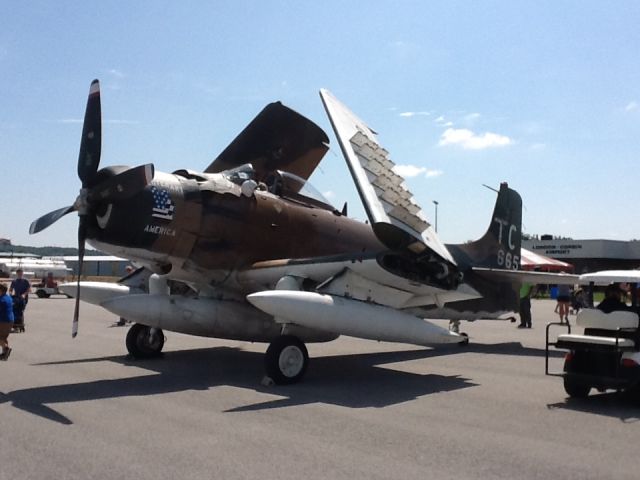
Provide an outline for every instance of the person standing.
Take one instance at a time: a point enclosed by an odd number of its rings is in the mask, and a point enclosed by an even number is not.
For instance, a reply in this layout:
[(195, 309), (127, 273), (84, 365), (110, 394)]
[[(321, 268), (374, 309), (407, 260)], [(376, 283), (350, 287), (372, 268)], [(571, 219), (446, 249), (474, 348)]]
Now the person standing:
[(29, 281), (23, 277), (23, 270), (19, 267), (16, 271), (16, 278), (11, 283), (9, 289), (9, 294), (13, 296), (13, 300), (16, 307), (20, 309), (20, 313), (19, 317), (14, 319), (14, 331), (19, 332), (24, 332), (25, 328), (24, 309), (25, 311), (28, 301), (28, 295), (30, 292), (31, 286)]
[(571, 285), (558, 284), (558, 290), (557, 303), (559, 307), (558, 312), (559, 317), (561, 323), (569, 323), (568, 316), (570, 308), (571, 302)]
[(24, 299), (25, 307), (28, 301), (28, 295), (30, 292), (31, 287), (30, 283), (27, 279), (23, 278), (23, 270), (19, 268), (16, 271), (16, 277), (11, 283), (9, 289), (9, 295), (21, 297)]
[(9, 347), (8, 338), (11, 332), (14, 323), (13, 306), (12, 298), (7, 293), (7, 288), (5, 284), (0, 284), (0, 347), (2, 348), (2, 352), (0, 355), (0, 360), (6, 360), (8, 359), (12, 349)]
[(534, 286), (530, 283), (525, 282), (521, 284), (519, 292), (520, 299), (519, 304), (520, 323), (517, 328), (532, 328), (531, 305), (531, 295), (532, 297)]

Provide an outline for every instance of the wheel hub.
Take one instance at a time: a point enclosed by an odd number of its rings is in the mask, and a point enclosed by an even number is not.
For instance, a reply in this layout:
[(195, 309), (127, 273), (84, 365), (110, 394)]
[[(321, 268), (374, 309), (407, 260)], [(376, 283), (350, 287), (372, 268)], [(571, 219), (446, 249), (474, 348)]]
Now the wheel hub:
[(302, 370), (304, 363), (304, 357), (302, 352), (298, 347), (290, 345), (284, 348), (281, 353), (279, 359), (279, 366), (282, 374), (290, 378), (295, 376)]

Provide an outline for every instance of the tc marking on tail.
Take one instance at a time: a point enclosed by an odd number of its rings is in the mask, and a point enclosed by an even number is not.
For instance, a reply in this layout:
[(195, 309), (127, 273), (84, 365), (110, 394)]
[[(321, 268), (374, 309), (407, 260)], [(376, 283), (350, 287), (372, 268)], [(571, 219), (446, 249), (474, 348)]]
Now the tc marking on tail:
[(511, 224), (511, 226), (507, 220), (505, 220), (495, 217), (494, 221), (498, 223), (499, 227), (498, 234), (498, 243), (502, 244), (502, 237), (503, 227), (507, 227), (508, 233), (508, 245), (510, 251), (516, 248), (512, 240), (512, 236), (514, 232), (517, 232), (517, 228), (516, 225)]

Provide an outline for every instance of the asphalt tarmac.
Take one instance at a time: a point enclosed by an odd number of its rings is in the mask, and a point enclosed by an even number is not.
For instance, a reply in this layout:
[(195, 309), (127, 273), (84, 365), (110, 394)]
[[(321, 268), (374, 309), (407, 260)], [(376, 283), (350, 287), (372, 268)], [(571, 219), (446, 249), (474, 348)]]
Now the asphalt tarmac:
[[(10, 336), (13, 352), (9, 361), (0, 363), (0, 479), (276, 479), (635, 479), (640, 478), (640, 399), (614, 393), (593, 394), (586, 400), (568, 401), (559, 378), (544, 376), (544, 325), (553, 319), (554, 302), (533, 301), (533, 330), (520, 330), (505, 320), (463, 323), (463, 330), (471, 335), (471, 345), (431, 349), (343, 337), (332, 343), (308, 346), (312, 359), (303, 383), (284, 387), (261, 385), (264, 345), (190, 337), (168, 332), (163, 358), (138, 362), (127, 357), (124, 342), (127, 327), (112, 327), (117, 318), (98, 307), (82, 304), (79, 337), (70, 338), (73, 299), (32, 299), (26, 312), (27, 332)], [(561, 368), (561, 356), (555, 356), (551, 366)]]

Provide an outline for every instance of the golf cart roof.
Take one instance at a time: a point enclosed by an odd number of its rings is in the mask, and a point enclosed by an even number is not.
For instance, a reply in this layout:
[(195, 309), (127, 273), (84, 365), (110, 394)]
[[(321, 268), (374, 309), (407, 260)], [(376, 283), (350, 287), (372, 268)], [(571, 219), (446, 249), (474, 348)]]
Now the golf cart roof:
[(612, 283), (636, 283), (640, 282), (640, 270), (609, 270), (607, 271), (601, 271), (580, 275), (578, 283), (585, 284), (592, 282), (599, 285), (608, 285)]

